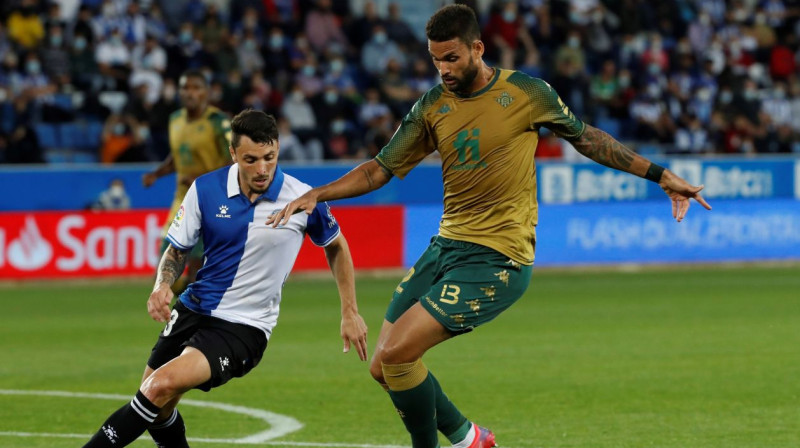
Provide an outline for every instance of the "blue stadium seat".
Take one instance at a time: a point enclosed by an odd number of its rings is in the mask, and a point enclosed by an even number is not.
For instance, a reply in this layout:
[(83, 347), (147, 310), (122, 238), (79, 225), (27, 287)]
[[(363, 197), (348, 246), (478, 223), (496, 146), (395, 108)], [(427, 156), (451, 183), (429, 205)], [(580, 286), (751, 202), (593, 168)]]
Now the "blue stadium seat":
[(72, 96), (68, 94), (54, 94), (54, 105), (66, 111), (70, 112), (74, 110)]
[(59, 126), (59, 129), (62, 147), (73, 149), (77, 149), (82, 147), (84, 138), (82, 129), (77, 123), (66, 123)]
[(2, 121), (0, 121), (0, 131), (7, 133), (11, 132), (13, 130), (16, 120), (16, 115), (13, 106), (11, 102), (4, 102), (0, 104), (0, 117), (2, 117)]
[(56, 148), (61, 147), (56, 126), (44, 123), (34, 125), (34, 130), (37, 135), (40, 144), (44, 149), (51, 148)]
[(621, 124), (619, 120), (613, 118), (605, 117), (599, 117), (596, 123), (596, 127), (604, 131), (616, 139), (620, 139)]
[(81, 152), (77, 152), (73, 154), (72, 163), (98, 163), (99, 159), (98, 155), (94, 153)]
[(85, 148), (90, 150), (99, 151), (101, 144), (101, 140), (103, 127), (103, 123), (99, 121), (95, 120), (91, 120), (86, 123)]

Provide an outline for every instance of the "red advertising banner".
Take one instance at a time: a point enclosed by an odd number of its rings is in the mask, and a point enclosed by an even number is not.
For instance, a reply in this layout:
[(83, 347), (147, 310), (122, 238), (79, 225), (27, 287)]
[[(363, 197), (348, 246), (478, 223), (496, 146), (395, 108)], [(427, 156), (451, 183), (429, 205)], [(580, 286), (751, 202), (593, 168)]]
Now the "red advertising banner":
[[(160, 257), (161, 232), (167, 209), (118, 212), (39, 212), (0, 213), (0, 279), (71, 278), (131, 275), (153, 276)], [(402, 267), (403, 215), (401, 206), (383, 207), (352, 207), (334, 208), (334, 213), (341, 226), (350, 246), (356, 268)], [(324, 253), (307, 239), (295, 264), (295, 270), (327, 269)]]

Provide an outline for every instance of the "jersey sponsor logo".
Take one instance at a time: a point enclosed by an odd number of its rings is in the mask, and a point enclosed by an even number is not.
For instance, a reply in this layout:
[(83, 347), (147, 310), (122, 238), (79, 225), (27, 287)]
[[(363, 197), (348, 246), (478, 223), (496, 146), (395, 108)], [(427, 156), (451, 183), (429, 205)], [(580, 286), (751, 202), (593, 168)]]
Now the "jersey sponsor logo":
[(501, 105), (504, 109), (508, 107), (514, 100), (514, 98), (507, 92), (505, 91), (500, 94), (500, 96), (496, 97), (496, 102)]
[(448, 104), (445, 104), (435, 113), (440, 114), (446, 114), (452, 110)]
[(218, 218), (231, 218), (231, 214), (228, 214), (228, 206), (226, 205), (221, 205), (219, 208), (219, 213), (215, 215)]

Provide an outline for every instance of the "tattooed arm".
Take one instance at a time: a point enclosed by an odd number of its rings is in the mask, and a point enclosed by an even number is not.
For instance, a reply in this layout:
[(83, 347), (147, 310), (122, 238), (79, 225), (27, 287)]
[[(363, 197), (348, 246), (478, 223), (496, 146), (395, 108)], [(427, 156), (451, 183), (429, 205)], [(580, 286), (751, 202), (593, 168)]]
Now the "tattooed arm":
[(579, 137), (570, 141), (576, 150), (585, 156), (605, 166), (630, 173), (657, 182), (660, 186), (671, 199), (673, 216), (679, 222), (684, 218), (689, 206), (689, 199), (693, 198), (710, 211), (710, 206), (699, 194), (703, 186), (693, 186), (670, 171), (651, 162), (647, 159), (637, 154), (603, 131), (587, 124), (584, 133)]
[(170, 311), (169, 306), (173, 297), (171, 286), (183, 272), (187, 257), (189, 251), (182, 251), (177, 249), (170, 244), (164, 253), (158, 267), (156, 282), (147, 303), (148, 312), (153, 319), (160, 322), (167, 322), (170, 318)]

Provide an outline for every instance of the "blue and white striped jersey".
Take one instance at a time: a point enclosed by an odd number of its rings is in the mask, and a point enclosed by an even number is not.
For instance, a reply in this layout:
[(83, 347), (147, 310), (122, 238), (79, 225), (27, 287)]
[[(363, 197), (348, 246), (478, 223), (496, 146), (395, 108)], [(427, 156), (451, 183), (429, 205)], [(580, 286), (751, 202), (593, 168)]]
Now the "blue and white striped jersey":
[(204, 246), (204, 263), (196, 279), (179, 298), (184, 305), (196, 312), (217, 317), (224, 320), (253, 326), (263, 330), (268, 338), (277, 322), (283, 283), (290, 273), (306, 233), (315, 245), (326, 246), (338, 237), (340, 229), (327, 203), (319, 203), (311, 215), (296, 213), (285, 226), (274, 228), (265, 224), (266, 219), (309, 190), (310, 186), (284, 173), (278, 166), (268, 190), (252, 203), (241, 191), (238, 182), (238, 163), (198, 177), (187, 193), (169, 229), (167, 237), (171, 244), (178, 249), (187, 250), (196, 244), (202, 235)]

